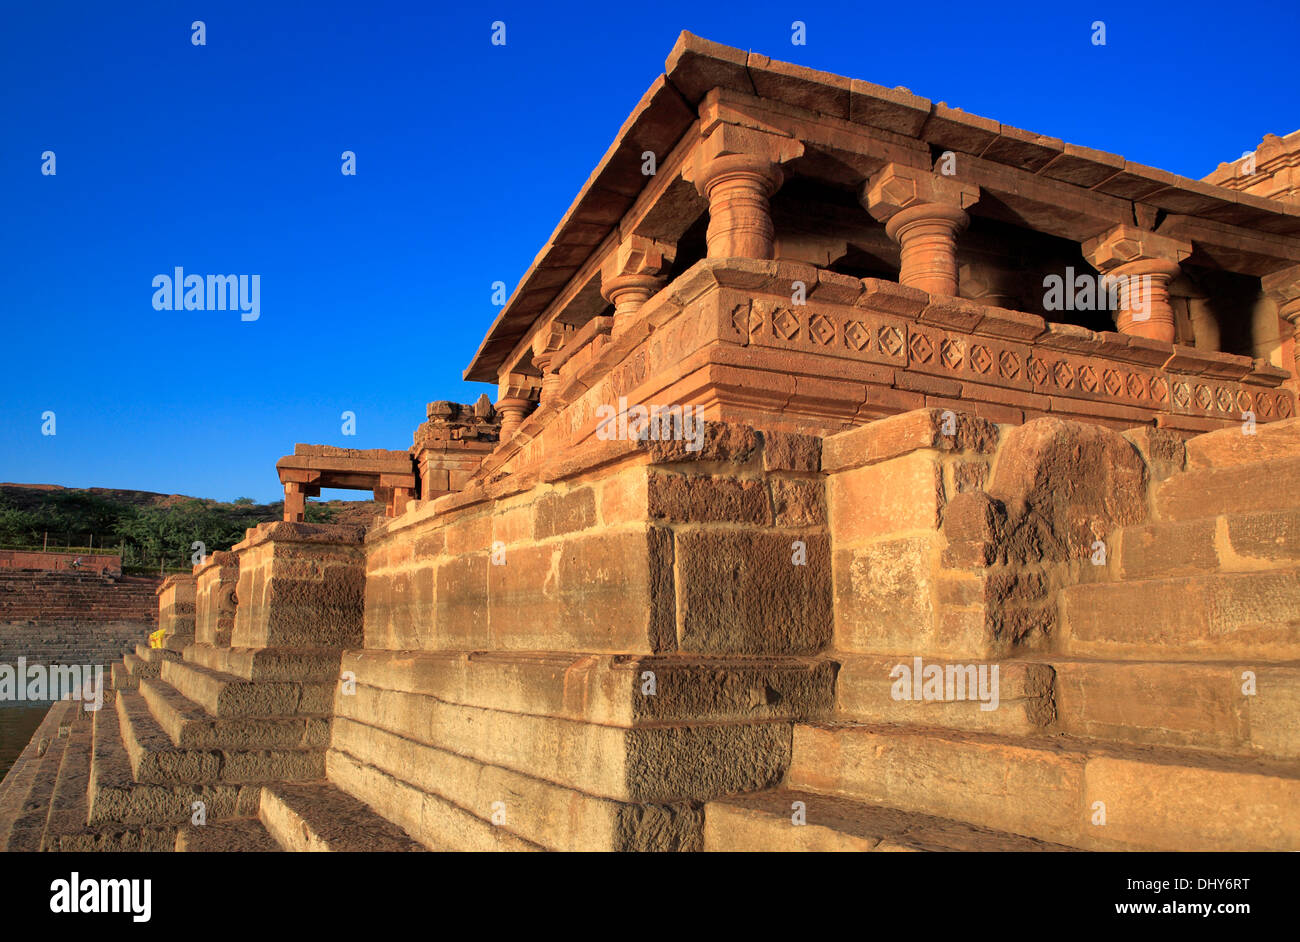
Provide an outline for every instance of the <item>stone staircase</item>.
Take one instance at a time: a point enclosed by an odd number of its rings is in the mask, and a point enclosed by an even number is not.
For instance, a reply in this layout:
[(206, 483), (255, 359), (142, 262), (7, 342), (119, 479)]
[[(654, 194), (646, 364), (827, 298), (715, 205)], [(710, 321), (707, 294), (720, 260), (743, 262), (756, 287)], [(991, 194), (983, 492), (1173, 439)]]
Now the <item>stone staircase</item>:
[[(1251, 437), (1233, 428), (1196, 437), (1186, 445), (1186, 465), (1151, 486), (1151, 519), (1116, 530), (1109, 565), (1061, 591), (1058, 649), (1000, 662), (1002, 702), (996, 711), (978, 711), (975, 704), (898, 702), (889, 696), (889, 658), (842, 656), (834, 721), (795, 725), (790, 769), (781, 790), (708, 802), (705, 808), (705, 849), (717, 850), (1073, 847), (1098, 850), (1300, 850), (1300, 725), (1300, 491), (1286, 484), (1300, 469), (1300, 425), (1295, 420), (1261, 427)], [(807, 825), (795, 825), (799, 801)]]
[(6, 570), (0, 574), (0, 623), (34, 619), (44, 623), (79, 620), (136, 622), (144, 624), (157, 623), (158, 609), (155, 594), (159, 579), (148, 576), (110, 576), (97, 573), (65, 570)]
[[(33, 744), (47, 735), (53, 743), (39, 759), (38, 781), (51, 771), (56, 776), (49, 813), (43, 821), (13, 826), (10, 849), (81, 850), (278, 849), (257, 818), (265, 784), (323, 780), (339, 651), (230, 651), (194, 644), (186, 648), (185, 655), (141, 646), (113, 673), (115, 685), (99, 712), (87, 712), (71, 700), (56, 704)], [(202, 802), (205, 824), (194, 826), (195, 802)], [(22, 779), (11, 775), (5, 782), (7, 794)]]
[(146, 638), (158, 622), (158, 606), (155, 594), (158, 578), (139, 576), (112, 577), (90, 572), (42, 570), (6, 570), (0, 574), (0, 663), (14, 664), (20, 655), (30, 663), (70, 665), (110, 665)]

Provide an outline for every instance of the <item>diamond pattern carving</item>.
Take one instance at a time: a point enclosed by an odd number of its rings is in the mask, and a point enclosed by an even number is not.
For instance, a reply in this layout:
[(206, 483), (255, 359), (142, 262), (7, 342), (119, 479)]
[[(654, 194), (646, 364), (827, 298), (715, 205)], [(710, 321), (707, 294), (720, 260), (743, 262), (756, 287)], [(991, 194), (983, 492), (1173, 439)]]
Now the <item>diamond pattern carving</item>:
[(871, 339), (870, 331), (859, 321), (852, 320), (845, 323), (845, 345), (857, 351), (863, 351), (870, 345)]
[(831, 321), (823, 315), (817, 314), (812, 317), (809, 326), (809, 333), (812, 339), (823, 346), (828, 345), (833, 341), (835, 334), (835, 328)]
[(775, 312), (773, 316), (773, 329), (776, 335), (786, 340), (791, 340), (798, 332), (800, 324), (797, 318), (789, 311), (784, 308)]

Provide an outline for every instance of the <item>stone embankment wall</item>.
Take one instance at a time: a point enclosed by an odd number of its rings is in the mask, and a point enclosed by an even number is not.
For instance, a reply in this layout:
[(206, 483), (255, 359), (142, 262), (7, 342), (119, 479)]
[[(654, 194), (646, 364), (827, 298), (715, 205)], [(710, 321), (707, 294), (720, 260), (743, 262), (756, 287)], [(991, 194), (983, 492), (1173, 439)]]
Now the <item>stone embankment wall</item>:
[(23, 570), (0, 571), (0, 663), (14, 664), (20, 655), (32, 663), (110, 664), (148, 638), (158, 620), (157, 576), (105, 576), (95, 572)]

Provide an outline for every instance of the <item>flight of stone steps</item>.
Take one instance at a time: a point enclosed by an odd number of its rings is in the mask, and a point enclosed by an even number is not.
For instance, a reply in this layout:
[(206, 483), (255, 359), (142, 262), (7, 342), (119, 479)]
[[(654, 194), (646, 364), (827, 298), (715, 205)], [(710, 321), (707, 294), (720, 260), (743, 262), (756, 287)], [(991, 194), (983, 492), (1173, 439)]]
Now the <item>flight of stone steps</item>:
[[(896, 702), (888, 694), (886, 658), (867, 666), (842, 657), (833, 722), (796, 725), (790, 770), (781, 790), (709, 802), (705, 809), (705, 847), (712, 850), (899, 849), (901, 834), (936, 847), (983, 848), (1021, 839), (1083, 849), (1210, 850), (1300, 850), (1300, 727), (1300, 479), (1300, 423), (1292, 421), (1259, 427), (1252, 437), (1233, 427), (1188, 441), (1186, 467), (1154, 485), (1151, 521), (1119, 531), (1106, 579), (1065, 587), (1061, 601), (1063, 624), (1057, 653), (1001, 662), (1002, 705), (995, 712), (959, 711), (954, 704)], [(952, 835), (952, 819), (994, 833)], [(950, 820), (927, 827), (924, 816)], [(794, 826), (796, 810), (808, 823)]]
[(141, 623), (157, 623), (158, 609), (155, 592), (160, 579), (149, 576), (108, 576), (97, 573), (60, 570), (5, 570), (0, 573), (0, 623), (34, 620), (43, 624), (71, 621), (131, 621)]
[(100, 665), (106, 668), (147, 637), (158, 621), (157, 578), (134, 576), (115, 578), (85, 571), (0, 571), (0, 663), (15, 665), (20, 655), (30, 664), (61, 665)]
[[(0, 833), (10, 832), (9, 849), (80, 850), (277, 849), (257, 818), (264, 784), (322, 780), (339, 651), (233, 650), (194, 645), (187, 648), (188, 660), (174, 652), (141, 645), (112, 670), (113, 687), (100, 711), (86, 711), (75, 701), (58, 702), (5, 782), (0, 798)], [(52, 795), (24, 793), (28, 780), (38, 786), (53, 780)], [(203, 824), (196, 823), (196, 802), (201, 803)], [(6, 825), (5, 814), (27, 816)]]

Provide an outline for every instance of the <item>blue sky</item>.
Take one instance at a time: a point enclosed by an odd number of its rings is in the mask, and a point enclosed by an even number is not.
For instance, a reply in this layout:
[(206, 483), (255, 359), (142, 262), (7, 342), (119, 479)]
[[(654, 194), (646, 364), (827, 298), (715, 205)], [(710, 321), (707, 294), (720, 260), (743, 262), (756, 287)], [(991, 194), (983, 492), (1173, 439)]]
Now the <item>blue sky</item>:
[[(1256, 146), (1262, 135), (1300, 128), (1293, 63), (1275, 52), (1300, 26), (1294, 3), (1251, 3), (1248, 16), (1228, 16), (1210, 3), (836, 4), (809, 2), (437, 5), (421, 3), (7, 3), (0, 15), (0, 312), (4, 350), (0, 382), (0, 480), (146, 489), (218, 498), (278, 499), (274, 461), (298, 442), (406, 449), (430, 399), (472, 400), (493, 388), (459, 379), (494, 314), (490, 283), (516, 284), (684, 29), (729, 45), (914, 92), (991, 118), (1197, 178)], [(193, 274), (260, 273), (261, 317), (246, 324), (233, 312), (154, 311), (152, 278), (178, 266)], [(792, 21), (806, 22), (807, 46), (791, 45)], [(489, 43), (493, 20), (506, 22), (506, 46)], [(206, 46), (191, 45), (193, 20), (206, 23)], [(339, 172), (345, 149), (356, 153), (357, 175)], [(1106, 47), (1089, 41), (1095, 20), (1106, 22)], [(356, 413), (356, 436), (342, 435), (342, 411)], [(56, 176), (40, 174), (46, 150), (56, 153)], [(40, 434), (45, 411), (56, 413), (56, 435)]]

